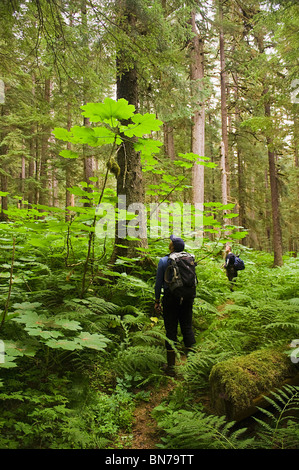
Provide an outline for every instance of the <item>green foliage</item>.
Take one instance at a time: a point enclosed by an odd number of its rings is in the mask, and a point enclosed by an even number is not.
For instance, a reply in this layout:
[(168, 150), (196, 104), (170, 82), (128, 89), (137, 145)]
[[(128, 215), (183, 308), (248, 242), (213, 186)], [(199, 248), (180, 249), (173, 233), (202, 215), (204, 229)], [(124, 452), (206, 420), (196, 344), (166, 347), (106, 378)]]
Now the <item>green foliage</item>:
[[(143, 115), (135, 112), (135, 107), (129, 104), (125, 99), (115, 100), (107, 98), (101, 103), (89, 103), (81, 107), (84, 110), (82, 114), (92, 122), (99, 125), (95, 127), (75, 126), (68, 130), (61, 128), (55, 128), (53, 132), (57, 139), (75, 144), (88, 144), (89, 146), (96, 147), (111, 144), (120, 145), (126, 137), (130, 138), (135, 137), (142, 138), (142, 145), (136, 142), (138, 150), (142, 150), (146, 144), (145, 134), (149, 134), (154, 131), (158, 131), (162, 123), (152, 114), (147, 113)], [(64, 150), (62, 156), (69, 158), (75, 158), (74, 152), (66, 154)], [(132, 121), (127, 126), (121, 123), (128, 120)]]
[(255, 421), (260, 425), (260, 430), (258, 433), (260, 440), (260, 447), (270, 449), (294, 449), (298, 448), (298, 440), (299, 434), (298, 429), (299, 393), (299, 387), (295, 386), (285, 385), (284, 387), (275, 391), (272, 391), (271, 396), (266, 396), (265, 398), (269, 405), (271, 405), (272, 409), (258, 408), (264, 415), (263, 419), (254, 417)]
[(134, 404), (129, 393), (119, 388), (112, 394), (103, 393), (95, 390), (89, 391), (86, 381), (78, 381), (74, 376), (71, 381), (60, 378), (56, 374), (43, 379), (41, 388), (29, 389), (20, 382), (10, 380), (12, 390), (18, 386), (18, 392), (1, 393), (2, 409), (0, 425), (2, 430), (0, 441), (0, 448), (40, 448), (86, 449), (105, 448), (111, 441), (111, 437), (115, 436), (120, 429), (130, 429)]
[[(117, 271), (109, 265), (101, 243), (94, 243), (94, 253), (90, 268), (91, 282), (83, 298), (81, 288), (83, 268), (86, 257), (86, 241), (92, 225), (93, 214), (89, 207), (75, 207), (76, 215), (70, 222), (65, 222), (62, 211), (45, 210), (41, 219), (38, 205), (28, 210), (9, 209), (10, 222), (0, 224), (0, 237), (2, 249), (0, 281), (1, 307), (6, 303), (9, 288), (14, 236), (16, 242), (11, 293), (7, 315), (0, 334), (5, 346), (5, 364), (0, 364), (1, 396), (1, 446), (17, 448), (105, 448), (118, 441), (118, 433), (130, 432), (136, 400), (141, 399), (148, 387), (157, 387), (166, 380), (161, 368), (166, 359), (164, 346), (165, 334), (162, 317), (156, 317), (153, 311), (153, 292), (158, 259), (166, 252), (168, 243), (162, 240), (150, 240), (146, 263), (136, 263), (140, 260), (122, 257), (117, 260)], [(200, 448), (235, 448), (253, 446), (244, 433), (235, 433), (235, 427), (221, 419), (213, 417), (199, 406), (192, 407), (207, 391), (210, 372), (216, 363), (238, 356), (243, 356), (264, 346), (287, 350), (286, 345), (298, 334), (298, 261), (287, 257), (283, 268), (273, 270), (271, 255), (241, 247), (246, 269), (238, 277), (234, 292), (230, 291), (225, 273), (222, 269), (221, 241), (207, 242), (196, 252), (198, 285), (194, 309), (194, 327), (197, 344), (185, 363), (177, 365), (178, 378), (186, 390), (179, 401), (171, 401), (169, 414), (156, 415), (165, 439), (161, 446), (181, 446), (196, 445)], [(186, 440), (178, 441), (184, 420), (188, 429)], [(213, 218), (223, 207), (217, 204), (207, 208)], [(85, 195), (83, 184), (72, 189), (80, 197)], [(108, 187), (103, 196), (109, 201), (116, 196)], [(178, 358), (181, 350), (181, 337), (175, 346)], [(198, 425), (198, 432), (193, 429), (192, 421)], [(256, 447), (262, 438), (256, 436)], [(289, 420), (290, 429), (295, 427)], [(169, 177), (166, 182), (173, 184)]]
[(234, 422), (226, 422), (224, 417), (209, 415), (201, 411), (193, 411), (181, 409), (176, 411), (171, 410), (169, 411), (161, 406), (159, 406), (154, 409), (153, 415), (157, 417), (158, 423), (163, 429), (165, 437), (162, 437), (162, 443), (158, 447), (164, 449), (238, 449), (251, 448), (254, 442), (254, 438), (243, 438), (246, 428), (233, 430)]

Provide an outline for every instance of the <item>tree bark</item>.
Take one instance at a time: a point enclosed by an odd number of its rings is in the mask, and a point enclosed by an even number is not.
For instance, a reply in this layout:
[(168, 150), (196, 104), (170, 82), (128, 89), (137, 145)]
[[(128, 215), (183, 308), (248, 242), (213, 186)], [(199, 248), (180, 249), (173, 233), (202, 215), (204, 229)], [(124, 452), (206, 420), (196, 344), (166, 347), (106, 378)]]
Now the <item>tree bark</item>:
[(165, 153), (170, 160), (174, 160), (175, 159), (175, 155), (174, 134), (174, 130), (171, 124), (167, 123), (164, 123), (163, 129), (164, 137), (164, 143)]
[(222, 179), (223, 203), (227, 204), (228, 199), (230, 192), (229, 176), (230, 170), (229, 160), (228, 145), (227, 115), (226, 84), (226, 72), (225, 57), (224, 42), (223, 19), (223, 13), (221, 0), (219, 0), (219, 24), (220, 30), (219, 34), (220, 56), (220, 68), (221, 102), (221, 131), (222, 139), (221, 146), (222, 168)]
[[(72, 163), (73, 162), (68, 159), (66, 159), (65, 164), (65, 186), (66, 184), (65, 193), (65, 208), (70, 207), (72, 204), (72, 195), (68, 189), (72, 186)], [(71, 127), (71, 107), (70, 102), (68, 102), (67, 107), (67, 130), (70, 131)], [(71, 217), (70, 211), (66, 208), (65, 216), (65, 221), (69, 221)], [(71, 150), (71, 143), (67, 141), (67, 150)]]
[[(49, 180), (48, 169), (49, 147), (50, 129), (48, 124), (45, 124), (42, 128), (41, 148), (40, 163), (40, 169), (39, 180), (41, 185), (41, 189), (39, 191), (39, 204), (45, 205), (49, 205)], [(50, 106), (50, 91), (51, 85), (50, 78), (45, 78), (44, 96), (44, 100), (46, 108), (46, 114), (47, 118), (50, 113), (49, 104)]]
[[(244, 165), (245, 167), (242, 152), (241, 142), (241, 138), (239, 134), (240, 130), (240, 109), (238, 104), (239, 102), (238, 76), (235, 72), (233, 75), (235, 85), (234, 86), (235, 112), (235, 122), (236, 144), (237, 159), (238, 171), (238, 201), (239, 225), (242, 227), (246, 227), (246, 195)], [(241, 244), (246, 245), (246, 238), (241, 239)]]
[[(83, 44), (86, 56), (86, 62), (84, 67), (88, 67), (89, 56), (88, 39), (88, 32), (87, 15), (86, 0), (81, 0), (81, 19), (83, 40)], [(91, 184), (90, 177), (93, 177), (93, 157), (91, 151), (87, 145), (83, 145), (83, 164), (84, 180), (87, 184)], [(84, 74), (83, 79), (83, 104), (86, 104), (88, 101), (88, 97), (90, 85), (88, 78)], [(83, 117), (83, 126), (90, 126), (89, 118)], [(90, 199), (86, 198), (85, 206), (91, 206), (91, 202)], [(92, 192), (92, 188), (87, 188), (86, 191), (90, 193)]]
[[(117, 152), (117, 162), (120, 170), (117, 179), (117, 192), (118, 198), (123, 198), (124, 204), (123, 208), (127, 210), (130, 204), (144, 203), (144, 191), (142, 170), (140, 153), (135, 151), (134, 146), (135, 139), (126, 137)], [(117, 52), (116, 68), (117, 72), (117, 99), (125, 99), (138, 110), (138, 84), (136, 64), (133, 59), (124, 48)], [(137, 235), (137, 239), (131, 240), (127, 239), (126, 221), (120, 221), (116, 224), (115, 247), (112, 258), (113, 260), (120, 256), (132, 257), (138, 255), (137, 247), (147, 247), (146, 224), (146, 220), (143, 219), (143, 227), (139, 226), (140, 231)], [(133, 32), (137, 32), (137, 14), (134, 8), (134, 4), (129, 0), (125, 0), (118, 6), (122, 8), (122, 17), (121, 26), (124, 32), (129, 36)]]
[[(280, 214), (279, 201), (279, 193), (277, 181), (277, 172), (275, 158), (275, 150), (273, 141), (273, 131), (271, 131), (267, 131), (266, 139), (268, 154), (268, 160), (270, 184), (272, 217), (273, 235), (274, 267), (283, 265), (283, 253), (282, 238)], [(271, 103), (269, 95), (269, 89), (267, 86), (267, 76), (265, 75), (263, 82), (263, 88), (262, 95), (264, 103), (264, 116), (270, 120), (271, 116)], [(256, 38), (260, 54), (264, 54), (264, 38), (260, 33)], [(272, 132), (272, 136), (268, 134)]]
[[(283, 262), (282, 255), (283, 255), (282, 240), (281, 226), (280, 217), (279, 198), (279, 194), (277, 180), (277, 172), (275, 160), (275, 155), (273, 143), (273, 139), (269, 136), (267, 136), (266, 139), (268, 151), (269, 176), (270, 178), (271, 202), (272, 214), (273, 236), (274, 264), (274, 266), (282, 266)], [(271, 117), (271, 109), (270, 105), (269, 98), (266, 98), (264, 104), (265, 116), (269, 118)], [(264, 96), (269, 92), (266, 88), (263, 92)]]
[[(8, 191), (8, 178), (7, 167), (5, 161), (5, 157), (8, 151), (8, 145), (0, 145), (0, 162), (1, 166), (0, 177), (0, 185), (1, 183), (0, 189), (3, 193)], [(1, 204), (0, 221), (5, 221), (8, 217), (4, 211), (7, 211), (8, 207), (8, 203), (7, 196), (1, 196)], [(8, 107), (6, 104), (2, 104), (0, 110), (1, 108), (1, 117), (8, 115)], [(5, 136), (4, 130), (0, 135), (0, 144), (2, 144), (1, 140), (3, 140)], [(7, 92), (7, 88), (4, 84), (4, 93), (6, 98)], [(2, 160), (3, 157), (3, 162)]]
[[(195, 21), (195, 11), (192, 11), (191, 20), (192, 31), (194, 35), (192, 39), (191, 60), (190, 72), (191, 84), (191, 94), (199, 97), (193, 117), (191, 137), (192, 152), (200, 156), (205, 156), (205, 106), (202, 94), (203, 89), (204, 69), (204, 39), (199, 35)], [(203, 210), (204, 198), (204, 165), (195, 164), (193, 167), (192, 176), (192, 196), (193, 204), (197, 206), (200, 210)]]

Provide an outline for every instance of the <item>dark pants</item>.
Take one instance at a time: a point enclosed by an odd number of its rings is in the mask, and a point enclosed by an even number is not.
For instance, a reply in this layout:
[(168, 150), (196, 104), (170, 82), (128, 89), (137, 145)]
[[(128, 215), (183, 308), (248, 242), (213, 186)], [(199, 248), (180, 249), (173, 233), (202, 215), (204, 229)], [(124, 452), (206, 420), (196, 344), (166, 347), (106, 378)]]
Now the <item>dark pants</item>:
[(232, 292), (234, 287), (235, 281), (236, 279), (238, 274), (237, 273), (234, 266), (232, 266), (228, 265), (226, 269), (228, 280), (229, 278), (230, 284), (230, 289)]
[[(181, 300), (166, 292), (163, 298), (162, 304), (163, 306), (163, 315), (166, 334), (167, 338), (175, 342), (177, 341), (177, 337), (178, 323), (180, 327), (185, 347), (188, 348), (195, 344), (195, 339), (192, 327), (192, 311), (194, 298)], [(173, 349), (167, 341), (165, 343), (167, 351)]]

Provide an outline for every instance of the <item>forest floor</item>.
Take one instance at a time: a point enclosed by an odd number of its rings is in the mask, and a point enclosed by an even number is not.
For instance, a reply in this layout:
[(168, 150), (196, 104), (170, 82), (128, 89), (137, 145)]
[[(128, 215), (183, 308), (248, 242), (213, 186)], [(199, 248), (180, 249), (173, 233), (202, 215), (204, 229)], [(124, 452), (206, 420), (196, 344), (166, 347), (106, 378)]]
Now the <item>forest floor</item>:
[[(169, 378), (166, 383), (159, 387), (151, 390), (149, 401), (140, 403), (136, 408), (134, 412), (134, 420), (132, 430), (132, 440), (130, 446), (133, 449), (157, 449), (157, 445), (161, 439), (161, 434), (155, 419), (152, 416), (153, 409), (161, 403), (177, 385), (177, 376), (175, 379)], [(234, 303), (230, 300), (228, 300), (223, 304), (218, 306), (218, 311), (221, 312), (225, 309), (226, 305)], [(186, 360), (185, 355), (180, 358), (182, 362)], [(225, 317), (220, 316), (219, 320)]]
[(144, 403), (144, 402), (137, 406), (134, 413), (134, 421), (132, 431), (133, 438), (130, 447), (133, 449), (157, 449), (156, 445), (160, 442), (160, 433), (155, 419), (151, 415), (152, 410), (162, 402), (176, 386), (175, 382), (170, 377), (167, 383), (157, 389), (151, 391), (149, 401)]

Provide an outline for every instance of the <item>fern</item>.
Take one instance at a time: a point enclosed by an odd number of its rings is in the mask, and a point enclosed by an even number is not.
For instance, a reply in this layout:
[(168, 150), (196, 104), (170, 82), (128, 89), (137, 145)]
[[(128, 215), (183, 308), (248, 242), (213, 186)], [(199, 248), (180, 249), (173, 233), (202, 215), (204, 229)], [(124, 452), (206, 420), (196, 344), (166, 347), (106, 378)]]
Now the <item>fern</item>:
[(260, 432), (258, 432), (261, 446), (269, 448), (278, 448), (282, 449), (287, 448), (298, 448), (298, 440), (299, 432), (298, 427), (299, 397), (299, 387), (297, 386), (285, 385), (281, 390), (272, 391), (271, 396), (266, 396), (265, 398), (269, 405), (271, 405), (271, 410), (258, 407), (259, 411), (265, 415), (265, 419), (254, 417), (255, 421), (260, 425)]
[(133, 374), (137, 372), (141, 374), (145, 374), (149, 372), (153, 372), (158, 373), (162, 364), (165, 362), (165, 355), (164, 348), (160, 347), (147, 346), (143, 345), (139, 345), (135, 346), (132, 346), (124, 350), (120, 350), (117, 356), (114, 364), (115, 370), (119, 375), (123, 375), (125, 373)]
[(157, 446), (163, 449), (241, 449), (253, 447), (254, 438), (241, 438), (246, 431), (246, 428), (238, 429), (233, 431), (232, 428), (236, 422), (227, 422), (223, 416), (208, 415), (200, 411), (196, 412), (184, 410), (166, 412), (163, 417), (157, 420), (159, 425), (167, 436), (162, 437), (163, 444)]

